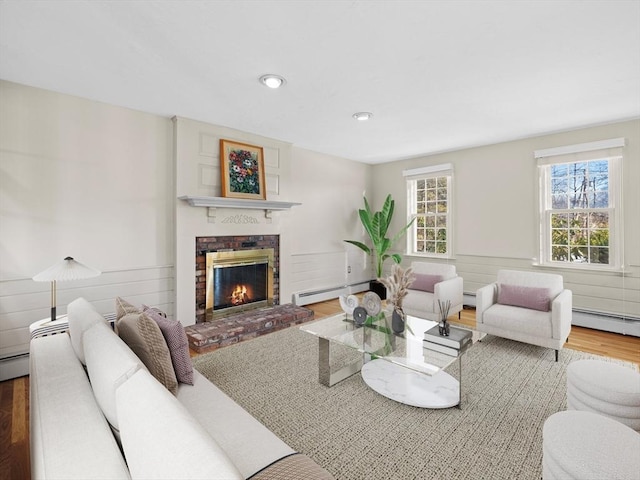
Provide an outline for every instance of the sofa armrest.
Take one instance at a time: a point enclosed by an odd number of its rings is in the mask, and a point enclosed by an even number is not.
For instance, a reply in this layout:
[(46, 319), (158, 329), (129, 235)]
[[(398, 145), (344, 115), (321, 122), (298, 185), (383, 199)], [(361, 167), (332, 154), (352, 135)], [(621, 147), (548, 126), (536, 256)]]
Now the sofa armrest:
[(463, 277), (457, 276), (452, 278), (444, 280), (435, 284), (434, 287), (434, 307), (438, 306), (438, 300), (446, 301), (450, 299), (452, 307), (463, 303)]
[(568, 337), (571, 329), (572, 315), (572, 290), (565, 289), (551, 301), (552, 323), (552, 332), (553, 338), (564, 340)]
[(491, 306), (497, 302), (497, 283), (493, 283), (485, 286), (477, 290), (476, 299), (476, 324), (483, 323), (483, 313)]

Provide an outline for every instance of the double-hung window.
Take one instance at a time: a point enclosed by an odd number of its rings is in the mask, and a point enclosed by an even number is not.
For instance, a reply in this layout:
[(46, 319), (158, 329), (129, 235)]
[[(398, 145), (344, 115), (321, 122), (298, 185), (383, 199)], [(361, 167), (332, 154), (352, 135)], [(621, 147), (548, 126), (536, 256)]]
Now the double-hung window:
[(541, 265), (599, 269), (620, 269), (622, 264), (621, 186), (622, 150), (624, 139), (609, 140), (536, 151), (535, 155), (538, 163), (540, 194), (540, 261)]
[(452, 185), (453, 171), (451, 163), (436, 166), (412, 169), (403, 171), (407, 184), (407, 209), (408, 221), (415, 219), (407, 235), (407, 250), (410, 255), (441, 257), (447, 258), (452, 256)]

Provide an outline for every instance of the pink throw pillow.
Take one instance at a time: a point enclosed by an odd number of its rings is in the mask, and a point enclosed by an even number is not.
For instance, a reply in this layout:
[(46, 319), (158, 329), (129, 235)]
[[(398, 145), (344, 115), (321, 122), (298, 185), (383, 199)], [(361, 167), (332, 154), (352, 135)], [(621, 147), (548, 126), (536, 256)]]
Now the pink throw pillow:
[(177, 380), (181, 383), (193, 385), (194, 381), (193, 369), (193, 365), (190, 358), (188, 340), (183, 326), (179, 321), (166, 318), (166, 316), (162, 316), (158, 309), (147, 307), (144, 312), (147, 316), (155, 321), (158, 325), (166, 341)]
[(410, 289), (423, 291), (433, 293), (435, 284), (443, 281), (443, 277), (439, 275), (421, 274), (414, 274), (415, 278), (410, 287)]
[(499, 284), (498, 293), (498, 304), (508, 305), (531, 309), (546, 312), (550, 311), (550, 292), (548, 288), (519, 286), (517, 285)]

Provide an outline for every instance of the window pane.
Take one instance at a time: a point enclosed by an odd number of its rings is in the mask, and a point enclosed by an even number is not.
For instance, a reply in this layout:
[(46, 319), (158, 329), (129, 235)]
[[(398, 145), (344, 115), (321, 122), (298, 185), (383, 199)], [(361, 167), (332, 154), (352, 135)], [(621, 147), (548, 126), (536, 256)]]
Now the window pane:
[(568, 227), (568, 214), (564, 213), (555, 213), (551, 215), (551, 226), (554, 228), (564, 228)]
[(591, 247), (590, 250), (590, 263), (599, 264), (609, 264), (609, 248), (601, 247)]
[(567, 195), (563, 194), (559, 195), (552, 195), (552, 208), (555, 209), (567, 209), (568, 207), (568, 199)]
[(430, 189), (432, 189), (436, 188), (436, 178), (428, 178), (426, 181), (426, 187)]
[(568, 168), (569, 168), (568, 164), (554, 164), (556, 165), (551, 165), (551, 173), (552, 177), (565, 176), (568, 174)]
[(435, 253), (435, 242), (433, 241), (427, 241), (425, 251), (429, 253)]
[(427, 202), (426, 207), (426, 212), (430, 214), (435, 214), (436, 212), (436, 203), (434, 202)]
[(556, 246), (552, 247), (552, 256), (551, 260), (554, 261), (568, 261), (569, 259), (568, 251), (568, 247), (562, 246)]
[(561, 178), (552, 178), (551, 181), (551, 192), (554, 194), (566, 194), (567, 192), (567, 180), (566, 176)]
[(425, 217), (425, 225), (428, 227), (434, 227), (435, 225), (435, 217), (432, 215), (430, 216)]
[(436, 217), (436, 226), (439, 227), (445, 227), (446, 229), (447, 223), (447, 217), (444, 215), (439, 215), (437, 216)]

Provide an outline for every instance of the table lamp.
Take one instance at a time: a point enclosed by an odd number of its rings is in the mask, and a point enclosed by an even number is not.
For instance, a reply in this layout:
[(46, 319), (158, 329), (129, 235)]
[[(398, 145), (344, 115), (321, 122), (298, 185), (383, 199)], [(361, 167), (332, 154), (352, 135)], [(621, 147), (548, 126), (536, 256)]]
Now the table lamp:
[(51, 321), (56, 320), (56, 295), (57, 297), (56, 284), (57, 281), (66, 281), (84, 279), (99, 276), (101, 272), (90, 267), (88, 267), (70, 257), (66, 257), (64, 260), (39, 273), (33, 277), (34, 281), (42, 282), (47, 281), (51, 282)]

